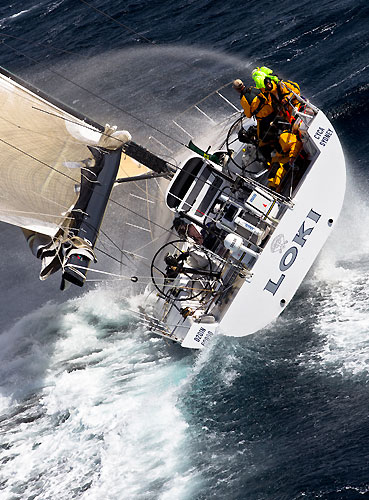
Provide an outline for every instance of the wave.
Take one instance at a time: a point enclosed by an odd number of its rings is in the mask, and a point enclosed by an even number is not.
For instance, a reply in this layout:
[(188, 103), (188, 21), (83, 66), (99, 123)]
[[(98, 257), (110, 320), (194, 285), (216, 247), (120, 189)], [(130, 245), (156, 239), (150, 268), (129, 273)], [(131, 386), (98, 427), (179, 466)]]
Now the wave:
[(39, 8), (41, 4), (37, 4), (27, 9), (21, 10), (9, 16), (4, 17), (0, 19), (0, 26), (2, 26), (5, 22), (13, 20), (23, 16), (28, 13), (33, 11)]
[(22, 319), (10, 330), (0, 336), (1, 415), (3, 462), (0, 478), (5, 490), (23, 498), (42, 493), (43, 498), (69, 499), (71, 494), (90, 499), (107, 498), (182, 498), (194, 473), (188, 463), (180, 457), (186, 445), (186, 431), (188, 424), (176, 405), (179, 388), (192, 369), (193, 357), (183, 355), (177, 346), (168, 345), (161, 339), (147, 335), (129, 310), (129, 304), (117, 294), (107, 290), (88, 292), (84, 297), (66, 302), (62, 307), (50, 304)]

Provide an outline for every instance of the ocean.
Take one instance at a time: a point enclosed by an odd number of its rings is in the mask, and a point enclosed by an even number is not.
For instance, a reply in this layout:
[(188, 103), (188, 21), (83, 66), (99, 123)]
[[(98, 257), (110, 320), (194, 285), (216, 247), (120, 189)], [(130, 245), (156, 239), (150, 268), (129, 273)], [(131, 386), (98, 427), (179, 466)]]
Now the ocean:
[[(0, 223), (1, 312), (0, 317), (0, 500), (154, 500), (358, 500), (369, 498), (369, 293), (368, 185), (369, 71), (369, 5), (362, 0), (270, 2), (135, 0), (108, 2), (104, 0), (22, 0), (0, 5), (0, 65), (101, 123), (111, 123), (130, 130), (135, 140), (148, 147), (173, 150), (176, 142), (157, 131), (165, 131), (170, 137), (181, 138), (181, 133), (171, 120), (181, 114), (182, 124), (202, 133), (205, 122), (186, 114), (187, 108), (237, 77), (249, 82), (252, 68), (265, 65), (284, 78), (299, 82), (303, 93), (327, 114), (340, 137), (346, 159), (348, 179), (343, 211), (333, 233), (288, 308), (277, 321), (256, 334), (242, 338), (217, 337), (203, 352), (191, 352), (147, 334), (131, 311), (142, 300), (141, 289), (103, 281), (89, 282), (84, 290), (59, 291), (59, 280), (38, 281), (39, 263), (29, 253), (18, 229)], [(106, 218), (114, 236), (135, 251), (146, 244), (128, 234), (123, 215), (117, 209)], [(206, 110), (209, 116), (219, 116), (223, 110), (215, 102)], [(159, 193), (144, 194), (155, 204)]]

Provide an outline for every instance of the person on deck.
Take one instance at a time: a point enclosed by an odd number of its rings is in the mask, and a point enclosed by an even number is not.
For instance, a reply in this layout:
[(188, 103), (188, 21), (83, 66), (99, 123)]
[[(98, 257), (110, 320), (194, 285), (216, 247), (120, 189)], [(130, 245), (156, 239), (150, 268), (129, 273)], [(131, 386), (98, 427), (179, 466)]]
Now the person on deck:
[(241, 79), (237, 79), (233, 81), (233, 87), (239, 94), (240, 99), (240, 103), (244, 111), (245, 115), (250, 119), (252, 115), (251, 106), (253, 99), (261, 92), (254, 87), (246, 87)]
[(300, 95), (300, 87), (296, 82), (280, 80), (276, 75), (273, 75), (273, 72), (270, 68), (264, 67), (253, 69), (252, 75), (256, 88), (260, 89), (262, 93), (270, 98), (270, 102), (275, 112), (292, 123), (293, 115), (292, 117), (293, 106), (298, 106), (299, 102), (295, 95)]
[(269, 182), (268, 187), (278, 192), (280, 191), (282, 179), (290, 168), (294, 168), (294, 164), (302, 149), (303, 145), (299, 132), (294, 127), (292, 131), (285, 130), (280, 134), (278, 150), (277, 154), (273, 157), (268, 177)]
[(277, 114), (273, 108), (271, 98), (261, 90), (254, 87), (246, 88), (241, 79), (236, 79), (233, 83), (233, 87), (240, 95), (240, 102), (245, 114), (247, 118), (255, 117), (257, 124), (257, 137), (259, 142), (258, 146), (263, 154), (263, 148), (268, 148), (270, 127)]
[(197, 276), (216, 280), (220, 279), (221, 273), (220, 271), (215, 271), (203, 269), (199, 269), (194, 267), (190, 267), (185, 265), (186, 261), (190, 256), (190, 252), (183, 252), (178, 256), (169, 254), (164, 257), (164, 261), (166, 265), (166, 269), (165, 276), (171, 280), (176, 279), (180, 275), (184, 275), (195, 278)]

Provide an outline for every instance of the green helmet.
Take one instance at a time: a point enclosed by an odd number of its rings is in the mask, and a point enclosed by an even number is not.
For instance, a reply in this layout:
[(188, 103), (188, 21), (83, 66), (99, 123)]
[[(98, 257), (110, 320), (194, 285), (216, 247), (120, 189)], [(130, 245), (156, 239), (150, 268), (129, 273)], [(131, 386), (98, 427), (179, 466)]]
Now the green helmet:
[(270, 69), (266, 67), (260, 67), (262, 68), (257, 68), (252, 71), (252, 77), (254, 80), (256, 88), (260, 89), (265, 87), (264, 81), (266, 77), (267, 77), (276, 82), (280, 81), (279, 80), (276, 76), (272, 75), (273, 71)]
[(274, 71), (266, 67), (262, 67), (258, 69), (260, 70), (259, 71), (263, 73), (267, 76), (273, 75), (272, 74), (273, 72)]

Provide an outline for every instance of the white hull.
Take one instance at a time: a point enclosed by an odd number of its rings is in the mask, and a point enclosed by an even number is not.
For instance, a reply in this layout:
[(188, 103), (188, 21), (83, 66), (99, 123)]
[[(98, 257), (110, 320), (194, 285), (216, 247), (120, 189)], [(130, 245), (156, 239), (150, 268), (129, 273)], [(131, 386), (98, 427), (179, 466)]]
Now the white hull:
[[(198, 229), (205, 228), (204, 220), (216, 221), (218, 233), (223, 240), (223, 250), (211, 250), (226, 259), (226, 264), (215, 263), (223, 278), (214, 293), (218, 300), (213, 300), (211, 294), (204, 300), (181, 302), (174, 305), (174, 299), (167, 293), (164, 306), (159, 298), (158, 315), (163, 325), (167, 325), (168, 337), (189, 348), (202, 348), (216, 332), (229, 336), (240, 337), (255, 333), (275, 320), (290, 302), (333, 229), (341, 211), (345, 193), (346, 179), (345, 161), (338, 137), (327, 117), (310, 104), (310, 115), (301, 115), (304, 122), (304, 150), (308, 159), (302, 165), (295, 183), (290, 171), (290, 187), (284, 186), (284, 194), (280, 197), (266, 188), (267, 178), (260, 182), (258, 175), (247, 174), (247, 179), (242, 177), (244, 184), (227, 199), (224, 193), (232, 192), (232, 184), (223, 177), (221, 170), (218, 178), (216, 168), (207, 162), (196, 172), (197, 182), (191, 169), (196, 169), (196, 157), (192, 156), (182, 167), (182, 173), (176, 176), (169, 187), (167, 198), (168, 207), (176, 212), (183, 213), (193, 223), (199, 222)], [(236, 159), (243, 155), (243, 143), (237, 141), (237, 137), (231, 141)], [(230, 161), (226, 170), (236, 180), (240, 174)], [(214, 186), (217, 181), (219, 194), (209, 195), (211, 190), (207, 184)], [(218, 199), (223, 207), (220, 215), (214, 208), (214, 204)], [(190, 316), (182, 314), (185, 307), (191, 310)], [(247, 199), (241, 194), (251, 188)], [(222, 146), (217, 146), (212, 151), (223, 151)], [(240, 250), (234, 250), (237, 243), (241, 243)], [(269, 205), (261, 214), (260, 207)], [(212, 314), (212, 322), (206, 319)], [(204, 208), (207, 199), (209, 208)], [(191, 243), (186, 243), (183, 252)]]
[[(255, 265), (253, 269), (253, 276), (250, 281), (244, 283), (219, 325), (219, 331), (225, 335), (236, 336), (244, 336), (262, 329), (278, 317), (291, 300), (322, 248), (332, 231), (340, 213), (344, 197), (346, 181), (345, 161), (339, 140), (330, 123), (323, 113), (319, 112), (309, 130), (310, 134), (320, 151), (319, 156), (293, 200), (295, 206), (286, 212)], [(324, 132), (314, 137), (319, 128), (333, 131), (324, 147), (321, 143)]]

